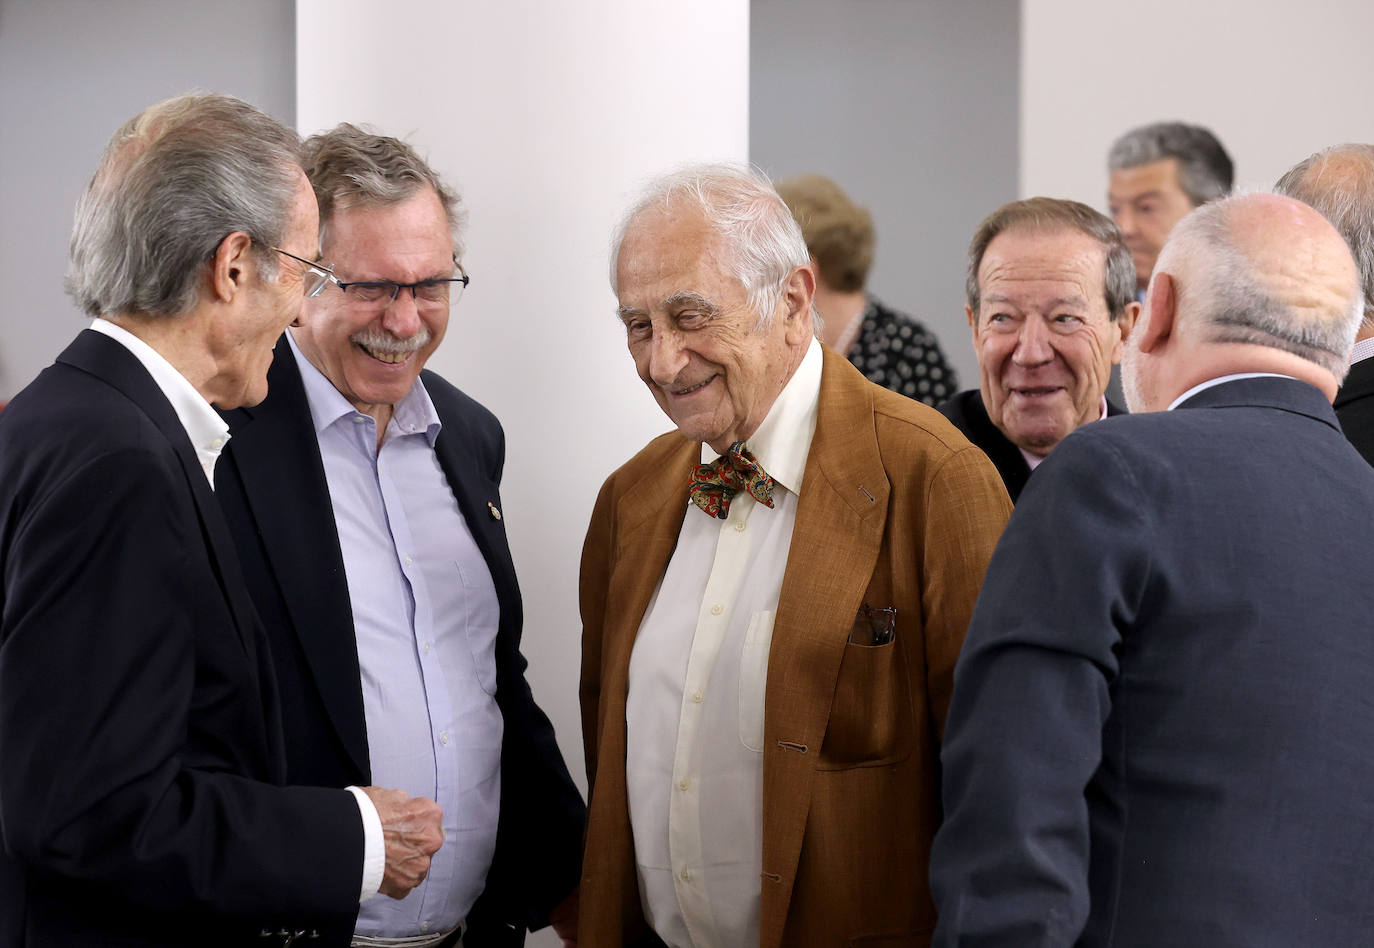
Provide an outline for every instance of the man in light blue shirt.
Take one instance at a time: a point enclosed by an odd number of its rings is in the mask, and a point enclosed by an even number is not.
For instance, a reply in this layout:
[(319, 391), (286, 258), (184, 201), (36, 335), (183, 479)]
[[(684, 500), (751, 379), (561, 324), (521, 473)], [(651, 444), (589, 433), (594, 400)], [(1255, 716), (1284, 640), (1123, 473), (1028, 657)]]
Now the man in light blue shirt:
[(460, 201), (406, 143), (344, 125), (307, 141), (306, 169), (321, 207), (321, 254), (336, 276), (277, 345), (269, 399), (257, 408), (227, 414), (235, 440), (217, 470), (217, 484), (257, 607), (268, 627), (283, 699), (290, 777), (296, 783), (327, 786), (379, 782), (440, 803), (445, 841), (424, 883), (402, 901), (369, 900), (361, 908), (350, 943), (362, 946), (519, 945), (526, 930), (551, 922), (572, 938), (571, 895), (577, 885), (584, 807), (556, 747), (552, 727), (532, 699), (518, 647), (523, 614), (497, 493), (504, 457), (504, 434), (492, 413), (422, 366), (443, 339), (450, 310), (469, 280), (461, 265)]

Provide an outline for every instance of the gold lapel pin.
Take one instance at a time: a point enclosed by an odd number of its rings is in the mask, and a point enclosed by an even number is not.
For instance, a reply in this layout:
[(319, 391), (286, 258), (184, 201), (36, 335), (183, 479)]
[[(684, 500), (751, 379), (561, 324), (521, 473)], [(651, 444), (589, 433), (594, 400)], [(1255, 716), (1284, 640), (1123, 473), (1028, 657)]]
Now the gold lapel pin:
[(488, 506), (492, 518), (498, 521), (502, 520), (502, 515), (500, 511), (493, 503), (489, 501)]

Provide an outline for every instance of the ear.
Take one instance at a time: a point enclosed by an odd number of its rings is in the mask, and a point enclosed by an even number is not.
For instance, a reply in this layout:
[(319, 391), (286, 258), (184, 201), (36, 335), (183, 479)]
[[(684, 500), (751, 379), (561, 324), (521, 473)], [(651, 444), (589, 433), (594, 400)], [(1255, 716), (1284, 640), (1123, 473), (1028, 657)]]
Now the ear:
[(1133, 301), (1127, 304), (1116, 321), (1119, 331), (1119, 338), (1114, 347), (1111, 360), (1113, 364), (1120, 363), (1124, 346), (1137, 324), (1141, 308), (1141, 303)]
[(783, 295), (784, 309), (783, 317), (786, 327), (786, 338), (789, 345), (806, 345), (815, 332), (811, 316), (816, 280), (812, 267), (808, 265), (794, 268), (785, 286)]
[(1176, 298), (1174, 282), (1170, 274), (1156, 271), (1147, 290), (1148, 317), (1138, 331), (1139, 337), (1135, 344), (1142, 353), (1150, 353), (1167, 343), (1171, 337), (1176, 322)]
[(235, 231), (226, 236), (219, 244), (210, 261), (210, 280), (212, 299), (222, 302), (231, 302), (236, 294), (244, 289), (249, 269), (255, 262), (252, 258), (252, 239), (243, 231)]

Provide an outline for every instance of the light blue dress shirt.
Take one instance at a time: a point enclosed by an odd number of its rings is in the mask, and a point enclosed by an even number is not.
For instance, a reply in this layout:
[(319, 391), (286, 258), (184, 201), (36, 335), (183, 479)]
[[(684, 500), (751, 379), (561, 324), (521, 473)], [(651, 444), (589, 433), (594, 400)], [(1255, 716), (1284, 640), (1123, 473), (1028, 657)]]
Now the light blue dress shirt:
[(489, 569), (467, 526), (433, 448), (441, 427), (434, 405), (420, 381), (395, 406), (379, 452), (375, 419), (358, 412), (298, 350), (292, 339), (319, 443), (344, 562), (356, 636), (373, 784), (436, 800), (443, 809), (444, 845), (436, 855), (425, 882), (400, 901), (379, 896), (362, 903), (356, 932), (375, 937), (401, 937), (445, 931), (459, 924), (483, 889), (495, 846), (499, 810), (502, 719), (496, 701), (495, 643), (500, 608)]

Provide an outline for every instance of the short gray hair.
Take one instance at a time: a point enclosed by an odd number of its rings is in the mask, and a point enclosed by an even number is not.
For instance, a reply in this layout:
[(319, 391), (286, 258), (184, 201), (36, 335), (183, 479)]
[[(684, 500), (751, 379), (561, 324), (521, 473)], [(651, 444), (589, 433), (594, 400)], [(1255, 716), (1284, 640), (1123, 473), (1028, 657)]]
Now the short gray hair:
[(313, 187), (320, 211), (320, 242), (324, 244), (330, 222), (338, 209), (356, 206), (387, 206), (403, 202), (424, 188), (432, 188), (439, 199), (447, 218), (455, 257), (461, 258), (463, 250), (462, 231), (467, 218), (457, 193), (445, 185), (437, 172), (425, 162), (411, 145), (400, 139), (378, 134), (368, 128), (342, 122), (331, 130), (308, 137), (303, 146), (305, 171)]
[(1325, 216), (1341, 234), (1349, 246), (1359, 271), (1365, 302), (1364, 328), (1374, 328), (1374, 145), (1353, 143), (1332, 146), (1304, 159), (1282, 176), (1275, 186), (1275, 191), (1306, 203)]
[[(729, 269), (747, 292), (750, 306), (758, 316), (758, 329), (769, 326), (789, 276), (796, 267), (809, 265), (810, 255), (799, 225), (767, 176), (753, 166), (722, 164), (690, 165), (652, 180), (617, 226), (611, 243), (610, 278), (613, 291), (616, 287), (618, 255), (628, 229), (641, 214), (652, 209), (666, 210), (683, 203), (700, 211), (709, 227), (726, 243)], [(819, 326), (818, 317), (813, 308), (812, 319)]]
[(1105, 256), (1103, 282), (1105, 301), (1110, 319), (1116, 321), (1136, 298), (1137, 276), (1132, 256), (1124, 242), (1119, 229), (1112, 220), (1089, 206), (1076, 201), (1043, 197), (1034, 197), (1004, 204), (982, 221), (971, 242), (967, 255), (966, 298), (970, 309), (977, 313), (981, 299), (981, 289), (978, 276), (982, 260), (989, 245), (999, 234), (1013, 230), (1034, 230), (1048, 233), (1066, 230), (1076, 231), (1096, 240), (1102, 246)]
[(1160, 122), (1133, 129), (1117, 139), (1111, 147), (1108, 158), (1109, 171), (1123, 170), (1172, 158), (1178, 160), (1181, 189), (1195, 207), (1231, 193), (1234, 179), (1234, 168), (1232, 160), (1216, 136), (1204, 127), (1177, 122)]
[(119, 129), (108, 144), (96, 172), (77, 205), (66, 282), (67, 291), (88, 316), (129, 311), (166, 317), (188, 312), (199, 299), (203, 269), (227, 235), (240, 230), (248, 235), (266, 276), (277, 274), (276, 256), (269, 248), (280, 245), (298, 185), (300, 141), (295, 133), (250, 104), (227, 95), (193, 94), (165, 100), (147, 108)]
[[(1186, 260), (1188, 272), (1195, 275), (1197, 294), (1189, 311), (1203, 329), (1206, 340), (1216, 343), (1241, 343), (1268, 347), (1294, 354), (1327, 369), (1340, 382), (1348, 368), (1348, 358), (1364, 309), (1362, 294), (1353, 286), (1349, 305), (1312, 316), (1302, 314), (1268, 292), (1251, 259), (1238, 246), (1230, 217), (1237, 197), (1210, 203), (1186, 216), (1171, 232), (1164, 254)], [(1162, 260), (1156, 271), (1169, 265)]]

